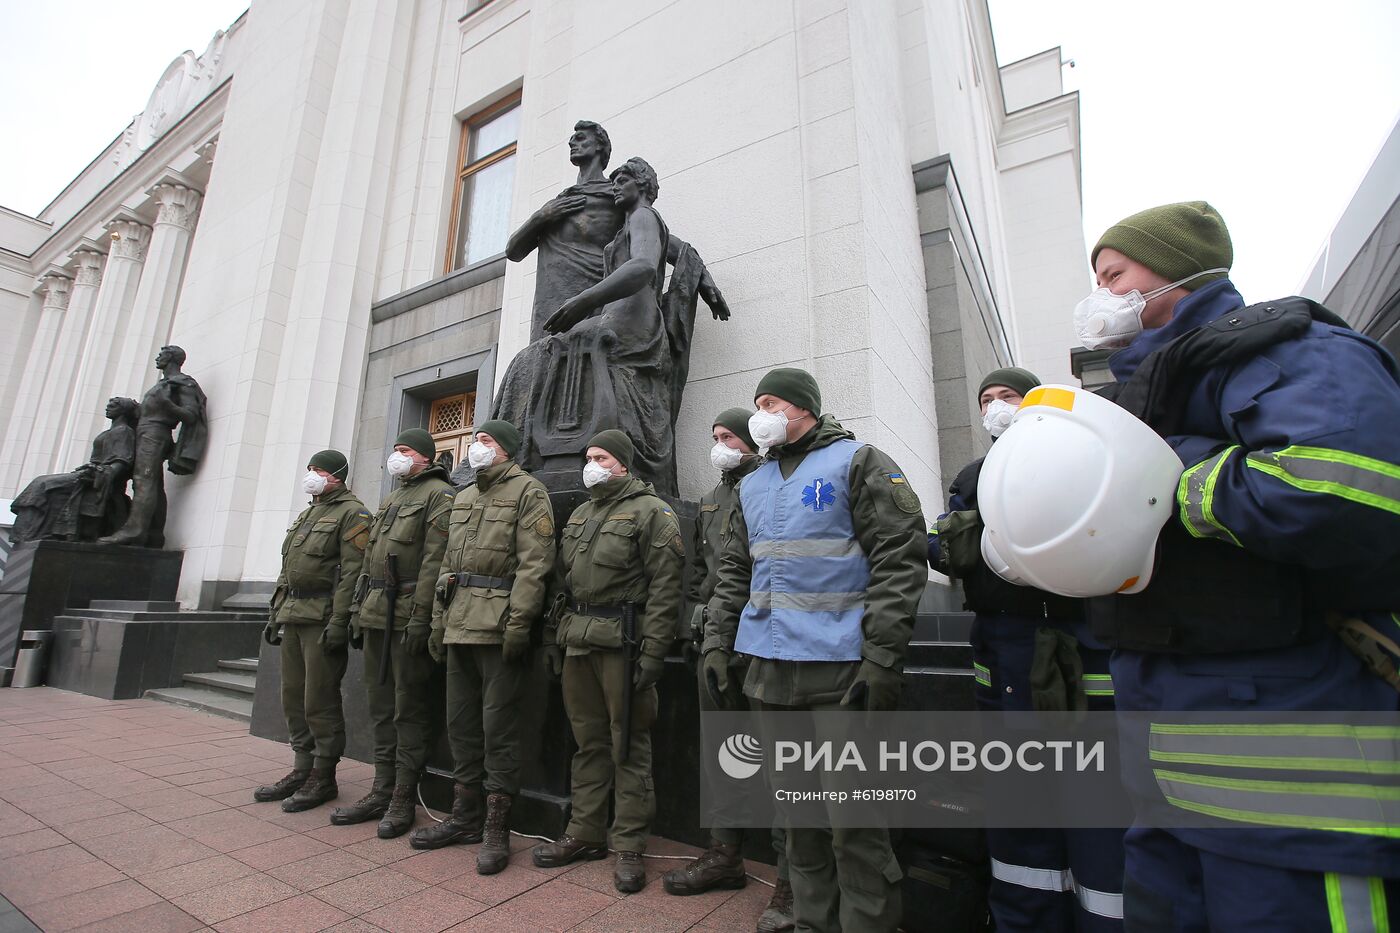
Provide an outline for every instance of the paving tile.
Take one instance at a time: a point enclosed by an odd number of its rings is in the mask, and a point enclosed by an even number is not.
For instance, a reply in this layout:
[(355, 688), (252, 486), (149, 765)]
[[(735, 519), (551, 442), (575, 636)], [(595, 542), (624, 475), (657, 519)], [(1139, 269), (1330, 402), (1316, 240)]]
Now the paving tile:
[(291, 831), (300, 832), (322, 829), (329, 825), (329, 817), (335, 804), (326, 805), (297, 813), (286, 813), (281, 808), (281, 801), (248, 803), (252, 796), (251, 789), (244, 792), (243, 803), (235, 807), (241, 812)]
[(268, 871), (269, 875), (285, 882), (302, 891), (312, 891), (372, 871), (378, 867), (375, 863), (340, 850), (332, 850), (308, 858), (288, 863)]
[(176, 786), (193, 788), (192, 786), (225, 779), (232, 777), (229, 773), (219, 769), (210, 769), (206, 768), (196, 771), (171, 775), (164, 777), (168, 782)]
[(208, 924), (214, 924), (296, 896), (299, 892), (282, 882), (259, 873), (251, 875), (172, 899), (175, 906)]
[(68, 838), (47, 826), (29, 832), (0, 837), (0, 860), (14, 856), (56, 847), (71, 842)]
[[(304, 834), (338, 847), (344, 847), (366, 839), (377, 838), (377, 821), (371, 820), (363, 823), (342, 826), (336, 825), (326, 825), (319, 829), (311, 831)], [(396, 840), (407, 848), (407, 843), (401, 840)]]
[(468, 873), (475, 874), (475, 858), (478, 846), (454, 845), (431, 851), (419, 852), (394, 864), (396, 870), (429, 884), (436, 884)]
[(94, 792), (126, 803), (127, 798), (150, 793), (156, 791), (176, 789), (172, 785), (162, 779), (149, 777), (140, 772), (132, 771), (134, 778), (126, 779), (111, 785), (100, 785), (90, 788)]
[(218, 853), (212, 848), (161, 825), (154, 825), (146, 828), (85, 841), (84, 847), (99, 858), (130, 875), (135, 876), (207, 858)]
[(123, 880), (121, 872), (97, 859), (76, 845), (71, 844), (9, 858), (0, 864), (0, 888), (14, 905), (27, 911), (30, 905), (65, 897)]
[(48, 824), (54, 824), (61, 820), (66, 824), (128, 812), (127, 808), (120, 802), (94, 795), (94, 799), (84, 799), (66, 802), (61, 798), (47, 799), (36, 804), (27, 804), (22, 807), (28, 814)]
[(321, 841), (302, 835), (294, 834), (242, 849), (231, 851), (228, 855), (257, 870), (264, 871), (331, 851), (333, 847)]
[(394, 870), (390, 867), (379, 867), (371, 871), (318, 890), (314, 893), (320, 899), (353, 915), (359, 915), (378, 908), (400, 898), (416, 892), (426, 887), (424, 883)]
[(449, 928), (487, 909), (486, 905), (439, 887), (431, 887), (402, 898), (364, 915), (364, 920), (396, 933), (436, 933)]
[(222, 852), (228, 852), (265, 842), (288, 835), (290, 831), (235, 810), (222, 809), (217, 811), (187, 818), (168, 821), (166, 825), (171, 829)]
[(128, 832), (153, 826), (157, 824), (144, 815), (128, 810), (108, 815), (71, 821), (56, 824), (55, 828), (64, 835), (76, 842), (82, 842), (121, 832)]
[(224, 855), (214, 855), (206, 858), (137, 875), (137, 879), (146, 886), (167, 899), (193, 893), (217, 885), (256, 873), (255, 868)]
[(157, 903), (161, 900), (160, 896), (138, 883), (128, 879), (66, 896), (27, 908), (26, 912), (32, 921), (43, 930), (58, 933)]
[(308, 895), (303, 895), (278, 902), (217, 924), (214, 928), (222, 933), (264, 933), (269, 930), (278, 933), (314, 933), (337, 925), (351, 918), (348, 914)]
[(380, 865), (393, 864), (417, 854), (402, 838), (386, 840), (374, 836), (342, 847), (342, 851), (351, 853)]
[(453, 931), (500, 930), (566, 931), (582, 923), (593, 915), (617, 902), (615, 898), (560, 880), (530, 890), (452, 928)]
[(167, 789), (118, 798), (124, 804), (133, 810), (140, 812), (158, 822), (167, 822), (227, 809), (222, 805), (201, 795), (192, 793), (182, 788), (170, 787)]
[(717, 933), (732, 933), (736, 930), (753, 929), (772, 896), (772, 889), (765, 885), (751, 882), (746, 888), (735, 893), (704, 918), (693, 928), (699, 930), (711, 930)]
[(487, 905), (493, 906), (509, 900), (524, 892), (549, 882), (549, 875), (518, 867), (509, 867), (504, 871), (492, 876), (478, 876), (474, 870), (443, 882), (440, 886)]
[(252, 792), (256, 785), (247, 778), (235, 775), (220, 769), (216, 773), (221, 777), (212, 777), (203, 781), (196, 781), (181, 785), (190, 791), (208, 797), (212, 797), (234, 791), (242, 792), (245, 800), (251, 800)]
[(325, 933), (389, 933), (381, 928), (370, 923), (362, 918), (353, 918), (328, 929)]
[(204, 928), (203, 923), (169, 903), (162, 901), (146, 907), (124, 913), (78, 928), (76, 933), (193, 933)]

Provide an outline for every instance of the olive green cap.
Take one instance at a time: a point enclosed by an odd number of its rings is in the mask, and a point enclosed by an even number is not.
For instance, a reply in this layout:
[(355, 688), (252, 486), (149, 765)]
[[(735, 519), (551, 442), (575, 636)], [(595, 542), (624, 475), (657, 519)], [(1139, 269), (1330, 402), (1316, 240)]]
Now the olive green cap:
[(477, 425), (475, 429), (475, 433), (485, 433), (491, 436), (504, 451), (508, 457), (515, 458), (521, 443), (521, 434), (518, 428), (508, 421), (497, 419), (492, 419)]
[[(1219, 213), (1205, 201), (1191, 201), (1157, 206), (1134, 214), (1113, 225), (1100, 237), (1091, 254), (1091, 268), (1095, 267), (1098, 255), (1105, 247), (1116, 250), (1171, 282), (1175, 282), (1206, 270), (1219, 268), (1230, 269), (1234, 259), (1229, 231)], [(1180, 287), (1191, 291), (1226, 276), (1226, 272), (1200, 275), (1183, 282)]]
[(588, 447), (599, 447), (608, 452), (630, 471), (635, 453), (634, 445), (625, 433), (616, 429), (610, 429), (597, 433), (588, 443)]
[(348, 477), (348, 460), (344, 454), (334, 449), (325, 449), (314, 454), (308, 461), (308, 466), (321, 469), (343, 481)]
[(727, 409), (716, 416), (712, 426), (723, 426), (735, 434), (754, 452), (758, 449), (751, 435), (748, 422), (753, 413), (750, 409), (736, 407)]
[(821, 415), (821, 399), (820, 390), (813, 376), (804, 370), (784, 367), (772, 370), (762, 378), (755, 391), (755, 400), (764, 395), (773, 395), (808, 411), (815, 416)]
[(979, 397), (989, 386), (1004, 386), (1014, 390), (1023, 397), (1033, 389), (1041, 384), (1041, 380), (1034, 374), (1025, 369), (1018, 367), (1007, 367), (995, 370), (985, 376), (981, 382), (977, 393)]
[(407, 446), (421, 454), (430, 461), (436, 456), (435, 442), (429, 432), (421, 428), (410, 428), (401, 432), (394, 441), (394, 446), (402, 445)]

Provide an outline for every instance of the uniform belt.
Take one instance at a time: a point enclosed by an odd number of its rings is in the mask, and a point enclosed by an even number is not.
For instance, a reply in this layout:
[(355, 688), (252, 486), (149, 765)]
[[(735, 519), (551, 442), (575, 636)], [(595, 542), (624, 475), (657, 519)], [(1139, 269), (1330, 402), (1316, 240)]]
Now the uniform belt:
[(333, 597), (334, 593), (329, 590), (311, 590), (292, 587), (288, 589), (288, 594), (291, 598), (298, 599), (306, 599), (329, 598)]
[[(386, 581), (382, 579), (370, 579), (367, 585), (369, 590), (382, 589), (386, 589)], [(398, 593), (408, 593), (412, 591), (416, 588), (416, 581), (401, 582), (398, 587)]]
[(468, 573), (452, 573), (450, 575), (455, 585), (462, 587), (479, 587), (507, 591), (511, 590), (515, 581), (514, 575), (502, 577)]
[[(592, 604), (575, 601), (570, 601), (570, 607), (571, 611), (580, 615), (602, 618), (612, 618), (619, 619), (623, 618), (625, 605)], [(644, 611), (644, 604), (630, 604), (635, 606), (635, 611), (639, 614)]]

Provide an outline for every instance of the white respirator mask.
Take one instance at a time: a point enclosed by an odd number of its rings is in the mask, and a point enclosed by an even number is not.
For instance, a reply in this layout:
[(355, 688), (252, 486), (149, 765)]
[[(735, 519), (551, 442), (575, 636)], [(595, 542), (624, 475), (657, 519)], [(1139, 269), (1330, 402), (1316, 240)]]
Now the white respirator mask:
[(583, 468), (583, 482), (586, 488), (591, 488), (612, 479), (614, 475), (610, 470), (593, 461), (588, 461)]
[[(770, 448), (783, 445), (787, 442), (788, 417), (780, 412), (760, 411), (755, 412), (750, 418), (748, 423), (751, 437), (759, 447)], [(783, 411), (792, 406), (788, 405)]]
[(412, 468), (414, 462), (412, 458), (397, 451), (395, 451), (387, 457), (386, 468), (391, 475), (400, 477), (408, 475)]
[(1199, 272), (1152, 290), (1145, 295), (1135, 288), (1124, 295), (1113, 294), (1107, 287), (1097, 288), (1075, 306), (1073, 318), (1075, 329), (1082, 344), (1090, 350), (1124, 348), (1144, 330), (1141, 317), (1146, 304), (1155, 298), (1200, 276), (1229, 272), (1227, 268), (1216, 268)]
[(475, 441), (468, 446), (467, 459), (470, 466), (476, 470), (484, 469), (494, 464), (497, 452), (496, 448), (491, 447), (480, 441)]
[(713, 466), (724, 471), (732, 470), (739, 466), (743, 459), (744, 455), (742, 451), (731, 448), (721, 442), (717, 442), (710, 452), (710, 459)]
[(312, 496), (319, 496), (324, 492), (328, 484), (326, 477), (312, 470), (304, 475), (301, 482), (302, 488), (305, 493)]
[(994, 399), (988, 403), (986, 411), (982, 418), (983, 427), (994, 438), (999, 438), (1010, 425), (1018, 407), (1002, 399)]

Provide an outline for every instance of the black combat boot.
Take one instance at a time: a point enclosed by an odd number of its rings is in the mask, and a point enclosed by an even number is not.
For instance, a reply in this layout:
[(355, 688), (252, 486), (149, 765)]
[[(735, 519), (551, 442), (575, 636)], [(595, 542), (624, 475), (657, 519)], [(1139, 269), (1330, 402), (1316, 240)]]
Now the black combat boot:
[(509, 815), (513, 799), (509, 794), (492, 793), (487, 796), (487, 808), (483, 838), (483, 843), (477, 854), (477, 874), (482, 875), (490, 875), (498, 873), (506, 867), (510, 856)]
[(377, 834), (380, 839), (391, 839), (402, 835), (411, 828), (416, 812), (416, 784), (399, 783), (395, 787), (388, 807), (378, 825)]
[(480, 791), (473, 787), (459, 782), (454, 785), (454, 801), (451, 815), (441, 822), (414, 830), (409, 838), (411, 847), (417, 849), (436, 849), (452, 844), (473, 844), (482, 841), (482, 803)]
[(311, 773), (311, 769), (295, 769), (274, 784), (260, 786), (254, 790), (254, 799), (258, 802), (269, 802), (286, 799), (296, 793), (304, 784)]
[(793, 890), (788, 880), (779, 878), (776, 882), (773, 894), (757, 925), (757, 933), (775, 933), (794, 929), (795, 925), (793, 914)]
[(347, 807), (337, 807), (330, 816), (330, 823), (334, 825), (351, 825), (381, 818), (385, 813), (389, 805), (394, 788), (374, 788), (357, 802)]
[(566, 834), (555, 842), (538, 845), (532, 851), (532, 856), (535, 866), (543, 868), (560, 867), (581, 860), (599, 860), (605, 858), (608, 854), (606, 845), (583, 842)]
[(305, 782), (290, 798), (283, 800), (281, 807), (284, 812), (292, 813), (305, 811), (321, 805), (337, 797), (338, 791), (335, 775), (335, 767), (325, 769), (312, 768)]
[(746, 885), (747, 877), (739, 844), (724, 844), (712, 838), (706, 851), (684, 866), (667, 872), (663, 878), (664, 889), (671, 895), (694, 895), (717, 889), (740, 889)]
[(646, 883), (646, 872), (642, 856), (639, 852), (625, 851), (618, 851), (614, 874), (614, 887), (621, 893), (634, 893), (642, 890)]

